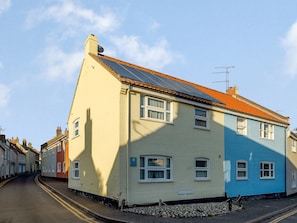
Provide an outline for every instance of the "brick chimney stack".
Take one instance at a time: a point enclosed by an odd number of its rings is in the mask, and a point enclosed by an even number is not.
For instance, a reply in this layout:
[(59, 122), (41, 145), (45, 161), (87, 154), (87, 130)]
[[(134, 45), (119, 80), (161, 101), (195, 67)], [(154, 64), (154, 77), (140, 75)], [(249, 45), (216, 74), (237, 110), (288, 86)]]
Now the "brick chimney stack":
[(89, 53), (97, 55), (98, 53), (98, 39), (94, 34), (90, 34), (84, 44), (85, 50), (85, 58), (87, 57)]
[(62, 135), (62, 131), (61, 127), (57, 127), (56, 132), (56, 136), (58, 136)]
[(27, 147), (27, 143), (26, 139), (23, 139), (22, 143), (23, 142), (22, 146), (23, 145), (25, 147)]
[(0, 141), (4, 143), (5, 143), (6, 139), (5, 135), (3, 134), (1, 134), (0, 137)]
[(230, 96), (236, 97), (239, 93), (238, 87), (236, 86), (232, 87), (231, 87), (227, 89), (227, 94), (232, 95)]

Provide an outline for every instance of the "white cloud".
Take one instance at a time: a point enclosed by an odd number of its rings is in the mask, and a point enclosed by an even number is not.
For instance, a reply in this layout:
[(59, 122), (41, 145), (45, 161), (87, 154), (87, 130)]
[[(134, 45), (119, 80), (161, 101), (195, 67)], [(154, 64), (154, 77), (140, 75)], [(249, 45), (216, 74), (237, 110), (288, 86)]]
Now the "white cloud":
[(183, 59), (182, 56), (170, 50), (166, 39), (162, 39), (157, 42), (152, 46), (150, 46), (142, 41), (136, 36), (126, 36), (121, 37), (112, 37), (111, 39), (117, 48), (117, 51), (121, 54), (130, 59), (137, 64), (153, 69), (160, 70), (164, 67), (172, 62), (177, 59)]
[(115, 13), (113, 13), (107, 9), (100, 9), (100, 14), (90, 9), (83, 8), (77, 4), (75, 4), (70, 0), (61, 0), (58, 4), (45, 8), (46, 7), (32, 10), (29, 14), (25, 22), (27, 28), (31, 28), (37, 25), (42, 22), (47, 21), (54, 22), (66, 26), (65, 31), (69, 32), (69, 29), (73, 31), (79, 32), (83, 31), (92, 32), (95, 30), (99, 33), (103, 33), (114, 30), (119, 24), (119, 20), (117, 18)]
[(11, 1), (9, 0), (0, 0), (0, 15), (5, 11), (9, 9), (11, 4)]
[(9, 102), (10, 98), (10, 92), (11, 92), (10, 88), (5, 85), (0, 83), (0, 108), (2, 109), (6, 108)]
[(149, 30), (153, 32), (157, 31), (160, 27), (160, 25), (157, 21), (153, 21), (153, 23), (149, 26)]
[(286, 54), (286, 59), (285, 63), (286, 67), (285, 68), (287, 73), (293, 78), (297, 76), (297, 20), (290, 28), (286, 35), (282, 40), (282, 44), (285, 50)]
[(65, 80), (69, 82), (74, 80), (79, 71), (79, 69), (81, 65), (83, 56), (83, 52), (82, 51), (70, 53), (66, 53), (56, 46), (50, 46), (52, 47), (47, 47), (43, 53), (39, 56), (38, 60), (43, 62), (41, 63), (42, 67), (42, 75), (43, 75), (48, 79), (53, 81), (58, 80)]

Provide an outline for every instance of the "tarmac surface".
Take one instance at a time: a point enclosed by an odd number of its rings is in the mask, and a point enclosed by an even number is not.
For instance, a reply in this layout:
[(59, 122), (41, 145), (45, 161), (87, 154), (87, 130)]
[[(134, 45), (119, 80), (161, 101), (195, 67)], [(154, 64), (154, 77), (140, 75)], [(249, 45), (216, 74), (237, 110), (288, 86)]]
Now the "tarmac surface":
[(124, 212), (120, 210), (103, 204), (81, 195), (79, 195), (68, 188), (68, 183), (64, 181), (55, 178), (39, 177), (41, 182), (57, 194), (63, 197), (64, 200), (68, 200), (69, 202), (83, 210), (95, 218), (105, 222), (126, 222), (137, 223), (135, 222), (144, 223), (180, 223), (205, 222), (209, 223), (218, 222), (222, 223), (243, 222), (252, 223), (263, 222), (267, 222), (274, 217), (280, 214), (297, 208), (297, 196), (282, 198), (255, 200), (242, 200), (243, 209), (238, 211), (232, 212), (222, 216), (186, 218), (163, 218), (151, 216), (147, 216)]

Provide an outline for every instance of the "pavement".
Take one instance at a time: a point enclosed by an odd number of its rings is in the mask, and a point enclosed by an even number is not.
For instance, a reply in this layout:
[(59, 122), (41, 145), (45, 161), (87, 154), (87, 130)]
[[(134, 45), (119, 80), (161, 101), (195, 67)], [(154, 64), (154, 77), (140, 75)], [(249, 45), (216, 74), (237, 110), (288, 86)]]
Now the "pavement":
[(279, 215), (281, 213), (290, 211), (297, 208), (297, 195), (289, 197), (283, 198), (244, 200), (242, 201), (243, 209), (233, 212), (229, 212), (228, 214), (221, 216), (206, 217), (186, 218), (163, 218), (151, 216), (147, 216), (124, 212), (116, 208), (105, 205), (99, 201), (95, 201), (85, 196), (77, 194), (68, 188), (68, 182), (54, 178), (43, 177), (39, 177), (40, 182), (46, 186), (65, 200), (66, 200), (95, 218), (103, 222), (130, 223), (138, 222), (141, 223), (183, 223), (218, 222), (222, 223), (243, 222), (250, 223), (267, 222), (274, 217)]

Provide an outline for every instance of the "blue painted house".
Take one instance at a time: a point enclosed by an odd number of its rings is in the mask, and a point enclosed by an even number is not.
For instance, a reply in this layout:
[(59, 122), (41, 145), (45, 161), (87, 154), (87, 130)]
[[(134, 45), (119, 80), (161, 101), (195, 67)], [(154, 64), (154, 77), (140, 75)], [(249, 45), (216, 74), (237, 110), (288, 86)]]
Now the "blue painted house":
[(245, 196), (249, 196), (269, 194), (281, 194), (286, 192), (286, 133), (289, 123), (289, 118), (282, 116), (239, 95), (236, 87), (228, 89), (226, 94), (202, 87), (200, 89), (212, 96), (223, 102), (222, 110), (225, 114), (224, 123), (224, 146), (225, 150), (224, 165), (225, 190), (228, 196), (233, 197), (238, 195)]

